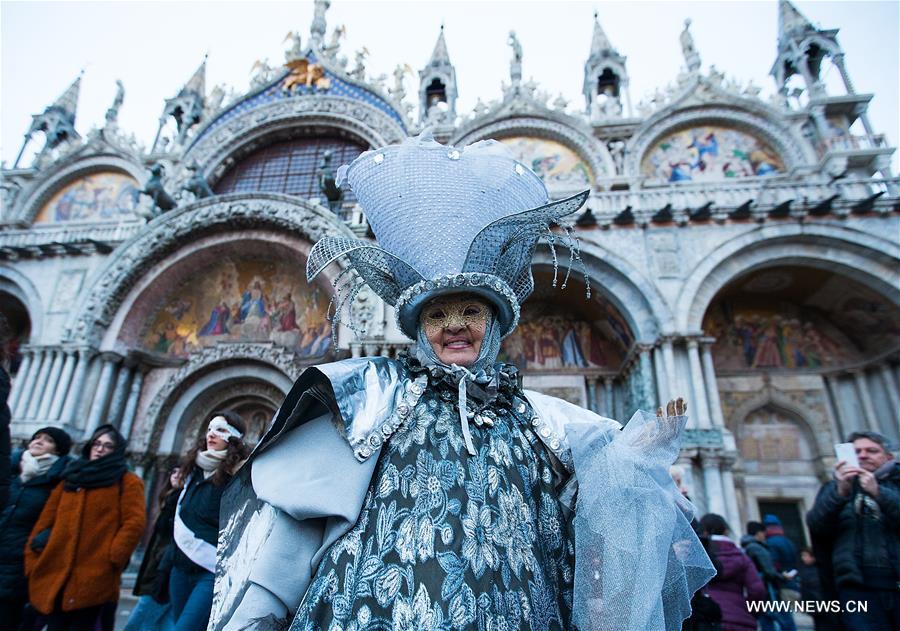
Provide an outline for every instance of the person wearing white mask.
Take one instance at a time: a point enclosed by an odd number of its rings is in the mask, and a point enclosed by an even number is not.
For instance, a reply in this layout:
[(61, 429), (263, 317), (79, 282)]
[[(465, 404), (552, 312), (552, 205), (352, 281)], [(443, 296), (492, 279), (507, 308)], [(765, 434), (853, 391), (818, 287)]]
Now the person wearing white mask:
[(246, 427), (240, 416), (234, 411), (216, 412), (208, 423), (206, 434), (200, 436), (197, 445), (184, 457), (180, 469), (184, 485), (178, 501), (174, 526), (174, 554), (170, 582), (170, 601), (175, 631), (192, 631), (206, 627), (212, 603), (216, 549), (219, 527), (219, 508), (222, 495), (227, 483), (250, 453), (243, 440)]

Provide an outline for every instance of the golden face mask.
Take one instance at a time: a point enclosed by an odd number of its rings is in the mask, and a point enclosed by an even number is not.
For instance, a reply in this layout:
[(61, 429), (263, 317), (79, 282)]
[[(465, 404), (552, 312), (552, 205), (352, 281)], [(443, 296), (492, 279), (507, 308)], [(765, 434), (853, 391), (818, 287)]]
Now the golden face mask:
[(477, 329), (486, 329), (491, 313), (490, 307), (483, 301), (476, 299), (457, 298), (444, 300), (438, 299), (431, 302), (423, 309), (419, 320), (426, 329), (426, 334), (447, 328), (462, 328), (471, 326)]

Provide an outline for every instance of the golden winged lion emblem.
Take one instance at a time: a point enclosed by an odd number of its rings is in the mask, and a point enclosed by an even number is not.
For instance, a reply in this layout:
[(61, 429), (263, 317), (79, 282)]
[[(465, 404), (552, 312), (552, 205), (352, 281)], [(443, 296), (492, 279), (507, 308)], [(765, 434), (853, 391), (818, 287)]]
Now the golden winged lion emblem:
[(330, 86), (330, 79), (325, 76), (325, 70), (323, 66), (319, 64), (311, 63), (306, 59), (296, 59), (284, 64), (291, 72), (284, 78), (282, 86), (285, 90), (289, 91), (298, 86), (303, 86), (320, 90), (328, 89)]

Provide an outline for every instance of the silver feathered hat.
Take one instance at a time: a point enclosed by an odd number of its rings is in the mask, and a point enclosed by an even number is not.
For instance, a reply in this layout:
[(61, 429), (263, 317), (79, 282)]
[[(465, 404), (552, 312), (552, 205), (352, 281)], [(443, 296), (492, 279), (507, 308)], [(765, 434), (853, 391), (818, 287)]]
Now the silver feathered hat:
[(350, 264), (335, 282), (336, 321), (347, 301), (351, 304), (362, 283), (355, 280), (341, 281), (351, 270), (387, 303), (395, 307), (398, 326), (409, 337), (416, 340), (419, 314), (423, 306), (436, 295), (466, 292), (478, 294), (495, 305), (503, 336), (512, 332), (518, 322), (520, 305), (532, 291), (531, 258), (539, 238), (544, 235), (552, 245), (558, 238), (570, 249), (570, 263), (579, 258), (577, 242), (565, 227), (563, 237), (550, 229), (583, 205), (590, 191), (549, 203), (547, 189), (539, 177), (513, 157), (507, 146), (493, 140), (481, 141), (460, 149), (437, 143), (427, 131), (402, 143), (366, 152), (338, 171), (338, 185), (348, 182), (364, 210), (379, 245), (353, 238), (325, 237), (314, 245), (307, 263), (307, 277), (310, 282), (333, 261), (344, 256)]

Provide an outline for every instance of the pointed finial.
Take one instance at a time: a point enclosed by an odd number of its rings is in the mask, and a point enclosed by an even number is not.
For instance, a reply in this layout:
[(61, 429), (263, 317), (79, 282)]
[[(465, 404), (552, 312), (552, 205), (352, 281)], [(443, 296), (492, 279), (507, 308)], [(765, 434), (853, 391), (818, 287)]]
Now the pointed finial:
[(604, 31), (599, 21), (599, 13), (596, 9), (594, 12), (594, 23), (591, 47), (591, 54), (594, 55), (602, 52), (603, 51), (612, 51), (613, 49), (612, 45)]
[(444, 33), (444, 25), (442, 22), (440, 29), (439, 35), (432, 53), (430, 61), (432, 65), (443, 63), (449, 63), (450, 60)]
[(203, 60), (182, 90), (183, 93), (188, 93), (193, 92), (201, 96), (205, 96), (205, 77), (206, 65), (208, 57), (208, 53), (204, 55)]
[(816, 29), (808, 19), (788, 0), (780, 0), (779, 5), (779, 37), (783, 37), (791, 33), (807, 31), (815, 31)]
[(52, 107), (58, 108), (74, 116), (76, 112), (80, 91), (80, 83), (84, 73), (84, 69), (82, 69), (77, 77), (64, 92), (53, 104)]

